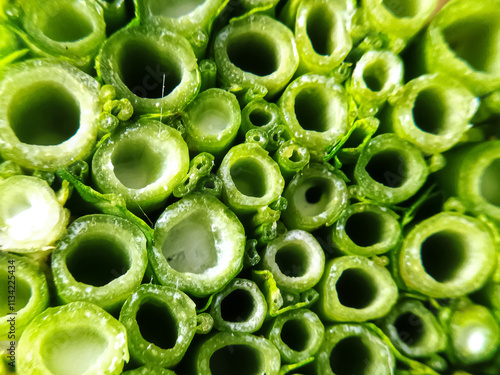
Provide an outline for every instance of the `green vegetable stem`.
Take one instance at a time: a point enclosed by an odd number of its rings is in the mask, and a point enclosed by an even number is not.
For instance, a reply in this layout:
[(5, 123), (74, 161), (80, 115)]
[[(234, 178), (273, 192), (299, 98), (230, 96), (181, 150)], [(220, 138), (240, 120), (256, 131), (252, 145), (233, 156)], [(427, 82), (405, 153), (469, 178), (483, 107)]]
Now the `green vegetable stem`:
[(211, 306), (210, 313), (214, 320), (214, 327), (220, 331), (235, 332), (252, 333), (258, 331), (262, 326), (266, 317), (267, 309), (267, 304), (264, 295), (253, 281), (245, 279), (234, 278), (223, 290), (214, 295)]
[(149, 262), (159, 282), (163, 285), (177, 288), (191, 295), (200, 297), (209, 295), (223, 288), (230, 280), (236, 276), (243, 266), (243, 259), (245, 248), (245, 237), (243, 227), (236, 215), (211, 194), (192, 194), (171, 205), (162, 213), (155, 226), (154, 244), (148, 251)]
[(194, 302), (185, 294), (179, 290), (170, 287), (151, 284), (142, 284), (125, 302), (120, 313), (120, 320), (127, 330), (128, 347), (133, 362), (142, 365), (170, 368), (178, 363), (183, 357), (197, 331), (197, 319)]
[(279, 148), (273, 156), (273, 159), (278, 163), (282, 175), (287, 182), (297, 173), (307, 166), (310, 160), (310, 154), (307, 148), (292, 140), (289, 140), (281, 144)]
[(103, 310), (95, 305), (87, 302), (74, 302), (66, 305), (49, 308), (34, 318), (26, 329), (19, 342), (17, 368), (18, 373), (27, 375), (80, 374), (91, 372), (107, 375), (117, 375), (121, 373), (125, 361), (129, 359), (126, 330), (122, 324)]
[(99, 75), (106, 83), (115, 87), (118, 97), (128, 99), (137, 113), (153, 115), (160, 118), (178, 113), (197, 95), (200, 85), (200, 74), (195, 56), (189, 43), (184, 37), (161, 28), (153, 26), (134, 26), (119, 30), (106, 40), (97, 59), (96, 67)]
[(87, 301), (99, 306), (104, 309), (115, 313), (128, 297), (141, 283), (145, 273), (147, 262), (146, 239), (140, 229), (128, 220), (116, 216), (100, 214), (94, 214), (81, 217), (72, 223), (54, 251), (52, 258), (52, 270), (59, 300), (63, 303), (67, 303), (75, 301)]
[(320, 296), (317, 307), (321, 317), (328, 321), (347, 322), (361, 322), (378, 318), (385, 316), (396, 302), (398, 295), (398, 289), (388, 270), (374, 261), (362, 256), (342, 256), (327, 262), (322, 279), (318, 285), (318, 289)]
[(245, 91), (254, 86), (265, 88), (265, 98), (270, 99), (274, 97), (286, 86), (293, 76), (298, 66), (299, 59), (293, 33), (285, 26), (279, 22), (267, 16), (258, 14), (253, 14), (234, 21), (220, 31), (215, 40), (214, 53), (222, 85), (233, 91)]
[(357, 203), (349, 206), (344, 210), (341, 216), (332, 227), (332, 241), (335, 246), (342, 254), (349, 255), (361, 255), (369, 257), (389, 252), (399, 244), (402, 236), (401, 229), (398, 219), (398, 215), (394, 212), (386, 207), (370, 203)]
[(184, 136), (191, 152), (207, 152), (221, 159), (231, 146), (238, 132), (241, 122), (241, 112), (238, 101), (234, 95), (224, 90), (216, 88), (211, 88), (199, 94), (189, 106), (185, 109), (184, 124)]
[(314, 230), (324, 225), (331, 225), (336, 221), (346, 207), (348, 202), (348, 193), (346, 185), (340, 174), (323, 164), (310, 164), (295, 175), (289, 183), (285, 190), (284, 195), (288, 202), (288, 206), (282, 214), (282, 218), (286, 226), (290, 229), (299, 229), (309, 231)]
[(103, 192), (109, 194), (118, 194), (125, 199), (129, 208), (135, 212), (148, 212), (163, 205), (174, 189), (187, 175), (189, 166), (189, 151), (186, 143), (178, 131), (158, 121), (150, 119), (142, 119), (135, 123), (124, 127), (115, 132), (99, 147), (92, 160), (92, 176), (97, 187)]
[(239, 333), (220, 332), (211, 337), (202, 344), (197, 353), (195, 361), (196, 375), (215, 374), (229, 374), (240, 368), (242, 374), (257, 374), (278, 375), (280, 368), (280, 353), (272, 343), (266, 339), (249, 334)]
[(315, 355), (323, 342), (325, 329), (321, 321), (317, 315), (311, 311), (306, 309), (296, 309), (284, 313), (278, 316), (272, 322), (266, 336), (276, 347), (280, 352), (282, 361), (288, 363), (294, 363), (303, 361)]
[[(2, 251), (0, 253), (0, 265), (3, 267), (0, 271), (1, 282), (0, 283), (1, 288), (0, 297), (2, 301), (2, 305), (0, 311), (0, 340), (10, 342), (18, 341), (24, 330), (36, 316), (43, 312), (49, 306), (49, 290), (45, 275), (43, 271), (37, 263), (25, 257)], [(9, 291), (14, 291), (14, 293), (9, 293)]]
[(325, 255), (322, 248), (314, 237), (308, 232), (301, 230), (291, 230), (270, 242), (264, 250), (260, 266), (270, 271), (278, 287), (282, 290), (290, 292), (299, 293), (303, 292), (315, 286), (319, 281), (323, 273), (325, 262)]
[(407, 287), (428, 296), (436, 298), (452, 298), (462, 296), (478, 289), (482, 286), (494, 270), (495, 264), (495, 246), (488, 228), (481, 222), (475, 218), (456, 213), (442, 212), (418, 224), (408, 233), (400, 250), (398, 262), (399, 272)]
[(100, 112), (98, 100), (98, 84), (96, 80), (65, 62), (49, 59), (35, 59), (9, 66), (2, 74), (0, 85), (0, 152), (4, 158), (14, 161), (24, 168), (52, 171), (67, 166), (77, 160), (84, 159), (89, 156), (96, 140), (98, 120)]

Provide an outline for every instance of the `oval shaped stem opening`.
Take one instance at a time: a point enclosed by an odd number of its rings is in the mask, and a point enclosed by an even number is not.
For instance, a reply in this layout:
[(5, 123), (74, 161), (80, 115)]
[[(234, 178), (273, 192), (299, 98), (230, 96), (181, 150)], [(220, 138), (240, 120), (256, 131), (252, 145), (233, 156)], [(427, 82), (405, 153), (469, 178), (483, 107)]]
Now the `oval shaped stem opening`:
[(292, 319), (287, 321), (286, 321), (282, 328), (281, 333), (281, 338), (284, 343), (291, 349), (298, 352), (304, 351), (308, 346), (310, 338), (310, 333), (307, 325), (305, 322), (298, 319)]
[(383, 219), (379, 215), (372, 212), (359, 212), (351, 215), (347, 220), (345, 226), (345, 232), (349, 237), (357, 246), (364, 247), (372, 246), (382, 241), (384, 237), (384, 224)]
[(424, 324), (422, 320), (419, 316), (409, 312), (406, 312), (398, 317), (394, 323), (394, 327), (396, 328), (398, 335), (401, 341), (403, 341), (406, 345), (411, 346), (417, 345), (419, 341), (424, 335)]
[(407, 165), (400, 152), (393, 150), (384, 150), (372, 156), (372, 157), (366, 166), (366, 170), (372, 179), (390, 188), (397, 188), (403, 185), (407, 178)]
[(311, 44), (316, 53), (320, 55), (327, 56), (331, 55), (335, 49), (334, 41), (332, 37), (335, 26), (335, 17), (331, 12), (329, 7), (325, 5), (317, 6), (312, 9), (308, 15), (307, 20), (307, 34), (311, 42)]
[(254, 299), (251, 293), (244, 289), (235, 289), (226, 296), (221, 302), (220, 310), (222, 319), (229, 322), (244, 322), (248, 320), (252, 315), (254, 307)]
[(345, 338), (338, 342), (332, 350), (330, 357), (330, 365), (333, 372), (337, 375), (368, 375), (367, 370), (372, 359), (372, 356), (370, 351), (363, 342), (360, 337), (355, 336)]
[(275, 260), (278, 267), (283, 274), (289, 277), (300, 277), (305, 275), (308, 267), (309, 259), (304, 250), (304, 249), (299, 246), (291, 244), (282, 247), (278, 249), (275, 256)]
[(343, 271), (336, 283), (336, 289), (339, 301), (343, 305), (350, 308), (361, 309), (368, 307), (373, 302), (377, 296), (377, 290), (372, 276), (362, 269), (356, 268), (351, 268)]
[(236, 66), (242, 70), (260, 76), (266, 76), (275, 72), (278, 68), (279, 64), (275, 47), (273, 41), (263, 35), (255, 33), (249, 33), (240, 36), (229, 41), (227, 49), (227, 53), (230, 61)]
[(143, 303), (137, 312), (136, 318), (139, 329), (142, 336), (145, 340), (163, 349), (168, 349), (173, 348), (176, 344), (178, 333), (177, 327), (178, 325), (171, 312), (164, 304), (151, 300)]
[(246, 345), (230, 345), (222, 348), (216, 351), (210, 358), (210, 370), (213, 375), (233, 375), (236, 368), (239, 375), (253, 375), (262, 373), (262, 367), (260, 363), (261, 359), (255, 349)]
[(84, 38), (92, 34), (93, 30), (92, 24), (85, 15), (74, 6), (68, 4), (60, 6), (54, 14), (48, 15), (44, 23), (41, 28), (41, 30), (48, 38), (58, 42), (75, 42)]
[(265, 196), (267, 190), (264, 182), (266, 178), (266, 172), (261, 164), (250, 158), (243, 158), (238, 160), (230, 167), (230, 174), (235, 186), (243, 195), (260, 198)]
[(446, 121), (446, 102), (442, 95), (434, 89), (429, 88), (419, 92), (416, 98), (413, 109), (413, 115), (415, 123), (422, 131), (433, 134), (439, 134), (445, 130)]

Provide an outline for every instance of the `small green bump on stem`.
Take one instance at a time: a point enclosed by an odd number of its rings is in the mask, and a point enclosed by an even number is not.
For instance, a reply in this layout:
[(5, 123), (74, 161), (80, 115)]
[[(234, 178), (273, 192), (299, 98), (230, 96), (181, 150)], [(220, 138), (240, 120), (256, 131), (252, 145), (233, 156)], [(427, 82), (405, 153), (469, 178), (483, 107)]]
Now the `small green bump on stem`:
[(118, 194), (125, 199), (129, 208), (135, 212), (148, 211), (161, 206), (187, 174), (189, 159), (189, 150), (184, 140), (178, 131), (155, 120), (143, 119), (134, 124), (121, 128), (110, 136), (97, 150), (92, 161), (92, 177), (99, 190), (105, 193)]
[(37, 252), (49, 247), (62, 236), (69, 221), (70, 213), (58, 200), (56, 195), (47, 182), (37, 177), (19, 175), (10, 177), (0, 182), (0, 194), (2, 201), (0, 208), (0, 249), (26, 253)]
[(117, 311), (129, 295), (140, 285), (145, 273), (147, 264), (146, 238), (137, 226), (129, 221), (112, 215), (95, 214), (81, 217), (73, 222), (69, 227), (53, 253), (51, 266), (58, 297), (61, 302), (85, 301), (93, 303), (111, 312)]
[(272, 273), (278, 287), (282, 290), (290, 292), (303, 292), (313, 287), (318, 283), (322, 276), (325, 262), (325, 255), (322, 248), (314, 237), (306, 231), (298, 230), (292, 230), (275, 239), (269, 243), (263, 253), (260, 267), (268, 270)]
[(206, 313), (202, 313), (197, 315), (197, 328), (196, 333), (204, 335), (210, 333), (210, 332), (214, 326), (214, 320), (212, 316), (210, 314)]
[(310, 231), (318, 228), (324, 225), (330, 225), (337, 220), (343, 209), (347, 206), (348, 194), (346, 184), (339, 174), (323, 164), (309, 164), (292, 178), (284, 192), (284, 196), (288, 202), (288, 208), (282, 212), (282, 220), (289, 229), (298, 229)]
[(220, 31), (215, 40), (215, 57), (222, 84), (228, 87), (236, 87), (249, 88), (255, 85), (262, 86), (267, 89), (266, 99), (271, 99), (286, 86), (296, 71), (299, 60), (293, 34), (286, 26), (267, 16), (257, 14), (253, 14), (234, 21)]
[(183, 134), (189, 147), (192, 152), (208, 152), (220, 159), (227, 152), (234, 140), (238, 132), (241, 122), (241, 111), (236, 97), (232, 94), (224, 90), (216, 88), (212, 88), (200, 93), (188, 106), (185, 110), (184, 122), (185, 130)]
[[(0, 311), (0, 340), (5, 341), (18, 341), (24, 330), (33, 319), (47, 308), (49, 303), (49, 292), (46, 278), (42, 269), (33, 261), (26, 257), (22, 257), (18, 255), (0, 250), (0, 266), (2, 267), (0, 271), (1, 280), (0, 285), (1, 288), (0, 295), (1, 300), (4, 301)], [(12, 316), (15, 312), (15, 323), (14, 330), (11, 328)], [(9, 293), (12, 289), (13, 281), (15, 285), (15, 294)], [(9, 298), (14, 294), (15, 298)]]
[(255, 283), (250, 280), (235, 278), (221, 291), (215, 294), (211, 307), (210, 313), (214, 321), (214, 327), (220, 331), (237, 332), (252, 333), (258, 331), (262, 326), (266, 317), (267, 309), (267, 304), (264, 296)]
[(120, 313), (120, 320), (127, 330), (128, 345), (132, 359), (138, 364), (164, 367), (171, 367), (175, 365), (182, 359), (198, 329), (195, 303), (185, 294), (179, 290), (170, 287), (151, 284), (143, 284), (125, 301)]
[(332, 228), (332, 241), (336, 248), (342, 253), (346, 255), (362, 255), (368, 257), (385, 253), (390, 251), (398, 245), (402, 237), (401, 227), (398, 221), (399, 216), (391, 210), (383, 206), (369, 203), (358, 203), (349, 206), (343, 212)]
[(288, 140), (280, 145), (280, 146), (272, 158), (278, 163), (281, 172), (286, 181), (289, 181), (293, 176), (304, 168), (310, 162), (310, 154), (307, 148), (292, 140)]
[(195, 362), (195, 374), (199, 375), (212, 374), (228, 374), (233, 373), (236, 368), (241, 375), (259, 374), (274, 375), (278, 375), (280, 368), (280, 356), (279, 352), (273, 344), (267, 339), (244, 333), (239, 333), (219, 332), (204, 342), (196, 353)]
[(200, 61), (199, 66), (200, 75), (201, 79), (201, 85), (200, 92), (216, 87), (217, 65), (213, 60), (209, 59), (204, 60)]
[(380, 204), (392, 204), (404, 201), (414, 195), (423, 185), (429, 172), (427, 165), (420, 150), (407, 141), (401, 139), (390, 133), (380, 135), (372, 139), (362, 152), (355, 167), (354, 176), (361, 189), (365, 195)]
[(245, 143), (255, 143), (264, 149), (267, 149), (269, 143), (269, 139), (268, 134), (265, 129), (255, 128), (248, 130), (245, 134)]
[(348, 322), (362, 322), (385, 316), (396, 302), (398, 295), (398, 289), (388, 270), (363, 256), (343, 256), (329, 261), (326, 265), (323, 278), (318, 285), (320, 297), (318, 308), (321, 317), (329, 321)]
[(224, 184), (223, 195), (223, 200), (232, 210), (238, 214), (245, 214), (252, 213), (278, 199), (283, 191), (284, 181), (279, 169), (279, 167), (263, 148), (253, 142), (241, 144), (231, 148), (224, 158), (220, 166), (218, 173)]
[(16, 163), (13, 161), (8, 160), (0, 163), (0, 178), (2, 179), (6, 179), (13, 176), (19, 175), (23, 175), (23, 171), (20, 165)]
[(311, 311), (306, 309), (297, 309), (285, 313), (278, 316), (271, 324), (267, 331), (266, 337), (277, 347), (281, 354), (282, 362), (290, 363), (294, 363), (302, 361), (316, 354), (322, 344), (324, 336), (324, 327), (321, 321), (317, 315)]
[(125, 328), (122, 324), (102, 309), (88, 302), (74, 302), (66, 305), (49, 308), (35, 318), (25, 330), (18, 344), (16, 366), (18, 372), (27, 375), (49, 375), (53, 374), (58, 375), (74, 373), (84, 373), (90, 370), (106, 375), (116, 375), (121, 374), (124, 363), (130, 359), (127, 347), (127, 336)]
[(330, 145), (336, 143), (347, 131), (351, 124), (349, 116), (349, 99), (345, 89), (341, 86), (331, 77), (313, 74), (307, 74), (298, 78), (287, 87), (279, 100), (279, 104), (283, 114), (287, 137), (296, 141), (309, 149), (312, 159), (321, 159), (326, 155), (326, 151)]
[(173, 195), (177, 198), (181, 198), (187, 195), (196, 189), (200, 180), (201, 179), (207, 176), (210, 176), (210, 173), (215, 163), (214, 161), (215, 159), (213, 155), (207, 152), (203, 152), (195, 156), (192, 160), (191, 159), (189, 170), (183, 181), (176, 186), (173, 191)]
[(107, 84), (114, 86), (118, 98), (127, 99), (132, 105), (137, 114), (148, 114), (155, 117), (168, 117), (178, 113), (198, 94), (200, 83), (200, 75), (195, 56), (187, 40), (181, 36), (154, 26), (137, 26), (121, 29), (106, 40), (98, 57), (97, 72)]
[(240, 134), (245, 134), (252, 129), (262, 129), (266, 130), (278, 125), (282, 122), (282, 118), (280, 110), (276, 104), (267, 102), (263, 99), (255, 99), (247, 104), (242, 110), (241, 121)]
[(486, 226), (476, 219), (461, 214), (444, 212), (433, 216), (417, 225), (409, 232), (404, 241), (397, 260), (400, 274), (407, 287), (420, 293), (436, 298), (452, 298), (462, 296), (475, 291), (482, 287), (494, 270), (495, 263), (490, 260), (494, 259), (495, 249), (492, 238)]
[(155, 226), (154, 244), (149, 250), (149, 261), (159, 282), (164, 285), (177, 288), (198, 297), (207, 296), (219, 290), (231, 280), (242, 269), (245, 246), (244, 228), (236, 216), (214, 196), (209, 194), (197, 194), (193, 193), (168, 207), (160, 216)]
[(382, 320), (381, 327), (393, 343), (395, 347), (405, 355), (418, 358), (429, 357), (438, 352), (444, 351), (446, 347), (446, 336), (445, 332), (432, 312), (425, 307), (421, 301), (407, 299), (399, 302), (393, 308)]

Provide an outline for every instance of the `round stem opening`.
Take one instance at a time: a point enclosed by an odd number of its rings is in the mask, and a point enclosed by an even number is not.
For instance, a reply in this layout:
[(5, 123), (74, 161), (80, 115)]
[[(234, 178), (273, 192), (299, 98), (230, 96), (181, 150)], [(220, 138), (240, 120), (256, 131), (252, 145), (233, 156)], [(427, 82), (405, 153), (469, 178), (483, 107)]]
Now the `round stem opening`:
[(413, 346), (417, 344), (424, 335), (424, 324), (421, 318), (413, 313), (408, 312), (399, 316), (395, 321), (394, 326), (396, 329), (399, 337), (405, 344), (409, 346)]
[(295, 245), (287, 245), (278, 249), (276, 253), (275, 258), (276, 263), (282, 274), (283, 274), (289, 277), (300, 277), (305, 275), (307, 271), (309, 261), (308, 257), (303, 248), (299, 246)]
[(201, 132), (208, 135), (217, 136), (226, 130), (232, 124), (231, 115), (231, 111), (226, 102), (226, 101), (219, 99), (207, 99), (197, 110), (190, 113), (192, 122)]
[(496, 206), (500, 206), (500, 190), (498, 189), (498, 185), (500, 181), (500, 157), (492, 161), (484, 170), (481, 177), (480, 187), (480, 191), (483, 198), (489, 203)]
[(325, 96), (323, 90), (317, 87), (309, 87), (301, 90), (295, 97), (294, 109), (297, 120), (302, 128), (306, 130), (320, 132), (324, 132), (329, 130), (331, 125), (331, 117), (329, 111), (329, 101)]
[(57, 42), (75, 42), (89, 36), (93, 31), (93, 27), (87, 16), (77, 9), (76, 7), (69, 4), (64, 4), (59, 7), (54, 14), (47, 15), (47, 17), (40, 30), (49, 38)]
[(388, 68), (384, 62), (384, 61), (377, 60), (368, 64), (363, 71), (363, 75), (362, 76), (367, 88), (374, 92), (378, 92), (382, 90), (389, 78), (388, 75)]
[(148, 143), (138, 139), (125, 141), (119, 144), (116, 148), (112, 156), (112, 161), (116, 178), (126, 187), (132, 189), (141, 189), (155, 182), (161, 178), (163, 170), (163, 159), (161, 155), (153, 151)]
[(383, 240), (385, 236), (383, 218), (377, 214), (369, 211), (367, 212), (360, 212), (352, 214), (347, 220), (345, 224), (345, 231), (353, 243), (354, 242), (357, 246), (366, 247), (375, 245)]
[(134, 94), (140, 97), (153, 99), (162, 98), (171, 94), (174, 90), (182, 81), (182, 72), (178, 62), (174, 56), (162, 54), (154, 44), (143, 40), (131, 40), (123, 45), (121, 53), (118, 59), (119, 71), (123, 82), (129, 89)]
[(265, 184), (266, 176), (266, 172), (262, 165), (251, 158), (240, 158), (231, 167), (230, 174), (235, 186), (243, 195), (260, 198), (265, 196), (267, 190)]
[(214, 235), (210, 225), (211, 221), (205, 214), (198, 212), (193, 212), (192, 214), (171, 228), (166, 236), (162, 249), (163, 254), (171, 268), (182, 273), (188, 273), (201, 274), (211, 268), (216, 266), (218, 261)]
[(77, 282), (79, 282), (97, 287), (103, 286), (123, 275), (127, 272), (130, 267), (128, 255), (122, 244), (116, 242), (104, 235), (97, 238), (87, 239), (81, 240), (67, 257), (66, 262), (69, 271)]
[(257, 108), (253, 110), (252, 110), (249, 115), (250, 122), (255, 126), (261, 127), (262, 126), (268, 125), (272, 120), (272, 114), (267, 111), (261, 108)]
[(354, 336), (345, 338), (338, 342), (332, 350), (330, 357), (330, 365), (333, 372), (337, 375), (368, 375), (367, 371), (372, 357), (371, 353), (360, 337)]
[(144, 339), (162, 349), (172, 349), (176, 344), (178, 333), (177, 328), (178, 324), (168, 307), (163, 304), (151, 300), (143, 303), (137, 312), (136, 319), (141, 334)]
[(281, 338), (284, 343), (291, 349), (298, 352), (304, 351), (307, 347), (309, 343), (310, 337), (310, 333), (307, 325), (304, 321), (297, 319), (293, 319), (286, 321), (282, 328), (281, 333)]
[(260, 357), (254, 348), (244, 345), (230, 345), (232, 346), (227, 346), (220, 349), (215, 352), (210, 359), (210, 370), (213, 375), (231, 375), (235, 373), (236, 368), (239, 375), (253, 375), (262, 373), (262, 367), (260, 363)]
[(235, 289), (226, 296), (221, 302), (221, 307), (220, 305), (222, 319), (229, 322), (244, 322), (251, 318), (254, 307), (254, 299), (251, 293), (244, 289)]
[(323, 4), (314, 7), (309, 13), (307, 19), (307, 25), (306, 30), (312, 46), (316, 53), (320, 55), (329, 56), (335, 51), (335, 44), (333, 38), (335, 26), (335, 17), (330, 10), (330, 7)]
[(421, 244), (421, 253), (422, 265), (427, 273), (438, 282), (446, 282), (452, 280), (464, 264), (466, 252), (464, 241), (459, 234), (449, 231), (441, 231), (430, 236)]
[(422, 131), (433, 134), (439, 134), (445, 130), (446, 121), (446, 102), (441, 93), (434, 89), (428, 88), (419, 92), (416, 98), (413, 109), (413, 115), (415, 123)]
[(407, 178), (407, 165), (400, 152), (393, 150), (384, 150), (372, 156), (365, 169), (372, 179), (390, 188), (397, 188), (403, 185)]
[(278, 68), (279, 64), (275, 46), (272, 40), (265, 36), (257, 33), (247, 33), (229, 41), (227, 49), (227, 53), (230, 61), (240, 69), (258, 76), (266, 76), (275, 72)]
[(377, 297), (377, 290), (372, 276), (362, 269), (356, 268), (351, 268), (343, 271), (336, 284), (336, 289), (339, 301), (343, 305), (350, 308), (361, 309), (368, 307)]
[(48, 81), (44, 82), (38, 82), (18, 90), (13, 95), (8, 108), (8, 119), (11, 127), (18, 139), (22, 142), (27, 144), (47, 146), (52, 145), (57, 145), (71, 138), (78, 130), (80, 123), (80, 105), (73, 95), (63, 86), (53, 82)]

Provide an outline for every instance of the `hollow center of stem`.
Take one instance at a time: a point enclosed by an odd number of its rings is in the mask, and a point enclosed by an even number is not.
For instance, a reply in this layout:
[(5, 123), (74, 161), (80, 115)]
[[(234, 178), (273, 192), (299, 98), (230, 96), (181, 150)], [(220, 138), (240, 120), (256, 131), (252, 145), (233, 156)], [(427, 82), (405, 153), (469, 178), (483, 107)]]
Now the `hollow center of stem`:
[(291, 349), (298, 352), (304, 351), (308, 347), (311, 336), (309, 331), (308, 326), (305, 322), (299, 319), (291, 319), (286, 321), (282, 328), (281, 333), (281, 338), (284, 343)]
[(270, 37), (259, 33), (247, 33), (235, 38), (231, 38), (226, 49), (230, 62), (240, 69), (258, 76), (266, 76), (272, 74), (277, 70), (279, 65), (276, 43)]
[(399, 18), (410, 18), (414, 17), (418, 14), (419, 10), (418, 3), (421, 1), (417, 0), (383, 0), (382, 3), (386, 9), (396, 17)]
[(365, 168), (372, 179), (390, 188), (397, 188), (402, 186), (406, 180), (408, 174), (407, 165), (401, 153), (395, 150), (389, 150), (383, 150), (372, 156)]
[(289, 277), (301, 277), (305, 275), (307, 271), (309, 260), (305, 250), (301, 246), (297, 244), (288, 244), (278, 249), (275, 255), (275, 261), (281, 273)]
[(259, 127), (267, 125), (271, 122), (273, 117), (272, 116), (270, 112), (262, 108), (255, 108), (250, 112), (249, 117), (250, 122), (255, 126)]
[(41, 356), (45, 365), (52, 375), (82, 375), (99, 363), (101, 356), (105, 355), (108, 350), (108, 341), (100, 332), (89, 327), (78, 327), (70, 329), (65, 329), (61, 327), (51, 335), (46, 335), (41, 346)]
[(230, 167), (230, 175), (234, 183), (237, 190), (242, 194), (247, 196), (261, 198), (267, 193), (266, 184), (266, 171), (261, 163), (252, 158), (240, 158)]
[(54, 13), (46, 15), (45, 21), (41, 26), (41, 30), (48, 38), (58, 42), (75, 42), (89, 36), (93, 31), (93, 27), (89, 17), (75, 6), (68, 3), (58, 6)]
[(223, 98), (209, 98), (200, 103), (189, 112), (190, 120), (190, 124), (204, 134), (217, 137), (218, 136), (233, 124), (232, 112), (228, 102)]
[(78, 243), (67, 257), (66, 262), (68, 270), (76, 281), (97, 287), (103, 286), (118, 278), (126, 273), (130, 267), (130, 263), (129, 256), (124, 245), (111, 237), (102, 235), (97, 238), (87, 239), (83, 239)]
[(178, 60), (174, 54), (161, 51), (153, 42), (144, 40), (130, 40), (123, 45), (118, 58), (118, 71), (123, 82), (134, 95), (143, 98), (162, 98), (172, 93), (182, 80), (182, 70)]
[[(31, 286), (14, 271), (13, 273), (8, 273), (7, 263), (5, 263), (5, 270), (0, 271), (0, 275), (1, 279), (0, 284), (0, 301), (4, 301), (4, 303), (0, 304), (0, 318), (4, 317), (13, 312), (18, 312), (27, 305), (32, 295)], [(9, 283), (9, 276), (12, 276), (13, 274), (15, 278), (15, 298), (14, 305), (15, 311), (9, 309), (13, 306), (8, 304), (7, 301), (12, 302), (12, 296), (9, 300), (9, 297), (13, 295), (8, 291), (14, 291), (14, 285)]]
[(8, 107), (8, 119), (10, 126), (19, 140), (26, 144), (47, 146), (52, 145), (57, 145), (71, 138), (77, 131), (80, 125), (80, 104), (67, 88), (58, 83), (46, 81), (44, 82), (37, 82), (25, 87), (18, 89), (13, 95)]
[(205, 0), (171, 0), (167, 1), (163, 0), (149, 0), (148, 3), (150, 9), (153, 16), (159, 16), (171, 18), (179, 18), (188, 14), (194, 11), (194, 10), (205, 2)]
[(428, 88), (419, 92), (416, 98), (413, 109), (413, 115), (415, 123), (422, 131), (433, 134), (440, 134), (445, 130), (447, 113), (446, 101), (441, 92), (436, 89)]
[(221, 302), (221, 307), (220, 305), (222, 319), (229, 322), (245, 322), (249, 320), (252, 316), (254, 308), (254, 299), (252, 295), (248, 290), (242, 289), (235, 289), (228, 294)]
[(372, 360), (372, 355), (370, 349), (365, 345), (360, 337), (356, 336), (352, 336), (343, 339), (334, 346), (330, 355), (330, 365), (333, 372), (337, 375), (368, 375), (368, 370), (370, 363)]
[(377, 60), (368, 64), (363, 71), (362, 77), (368, 89), (374, 92), (378, 92), (384, 89), (386, 83), (389, 79), (388, 74), (388, 69), (386, 65), (383, 61)]
[(350, 308), (361, 309), (368, 307), (377, 298), (377, 290), (373, 277), (364, 270), (359, 268), (350, 268), (343, 271), (336, 283), (336, 289), (339, 301), (343, 305)]
[(163, 302), (152, 299), (145, 302), (141, 305), (136, 315), (136, 320), (141, 334), (144, 339), (162, 349), (170, 349), (174, 347), (178, 336), (178, 323), (167, 306)]
[(126, 187), (130, 189), (142, 189), (149, 185), (154, 183), (162, 177), (164, 158), (160, 153), (154, 151), (146, 140), (138, 138), (133, 140), (129, 138), (120, 142), (115, 149), (111, 159), (114, 169), (114, 173), (117, 179)]
[(182, 273), (187, 273), (202, 274), (209, 269), (216, 266), (218, 261), (214, 233), (211, 228), (211, 220), (203, 210), (195, 210), (193, 213), (178, 223), (169, 230), (166, 236), (166, 240), (163, 244), (162, 249), (163, 254), (171, 268)]
[(345, 224), (345, 231), (353, 243), (361, 247), (366, 247), (375, 245), (383, 240), (385, 236), (384, 229), (384, 222), (382, 217), (376, 213), (368, 211), (358, 212), (351, 215), (347, 220)]
[(498, 188), (500, 181), (500, 157), (492, 161), (484, 170), (481, 176), (480, 183), (480, 191), (483, 198), (489, 203), (496, 206), (500, 206), (500, 190)]
[(310, 178), (302, 182), (296, 190), (294, 196), (295, 205), (300, 212), (305, 216), (313, 217), (319, 215), (324, 212), (333, 199), (333, 182), (327, 178), (319, 177), (313, 177), (315, 178)]
[(210, 370), (212, 375), (232, 375), (236, 372), (240, 375), (254, 375), (263, 373), (261, 362), (263, 361), (257, 350), (246, 345), (238, 344), (224, 347), (214, 352), (210, 360)]
[(331, 106), (332, 100), (327, 99), (323, 88), (319, 86), (311, 86), (301, 90), (296, 96), (295, 99), (294, 108), (296, 117), (299, 124), (302, 128), (309, 131), (324, 132), (328, 131), (336, 123), (333, 118), (334, 114)]
[(430, 236), (421, 244), (421, 254), (422, 264), (426, 272), (437, 281), (442, 283), (453, 280), (455, 276), (465, 263), (466, 253), (466, 246), (465, 241), (460, 234), (452, 231), (441, 231)]
[[(292, 162), (294, 163), (298, 163), (303, 161), (304, 160), (301, 154), (300, 153), (297, 149), (293, 149), (293, 150), (291, 154), (288, 159)], [(307, 200), (307, 197), (306, 198)]]
[(457, 57), (463, 60), (476, 71), (488, 73), (496, 75), (500, 75), (500, 49), (498, 42), (500, 35), (500, 12), (492, 10), (491, 12), (471, 15), (458, 20), (443, 30), (443, 36), (450, 49), (455, 53)]
[(330, 7), (325, 4), (321, 4), (312, 8), (307, 17), (306, 24), (306, 31), (313, 48), (317, 54), (327, 56), (332, 54), (335, 49), (335, 42), (334, 38), (335, 32), (335, 22), (336, 18), (334, 14), (332, 14)]
[(413, 346), (417, 344), (424, 335), (424, 324), (422, 320), (419, 316), (409, 312), (406, 312), (398, 317), (395, 322), (394, 325), (397, 331), (399, 337), (405, 344), (409, 346)]

